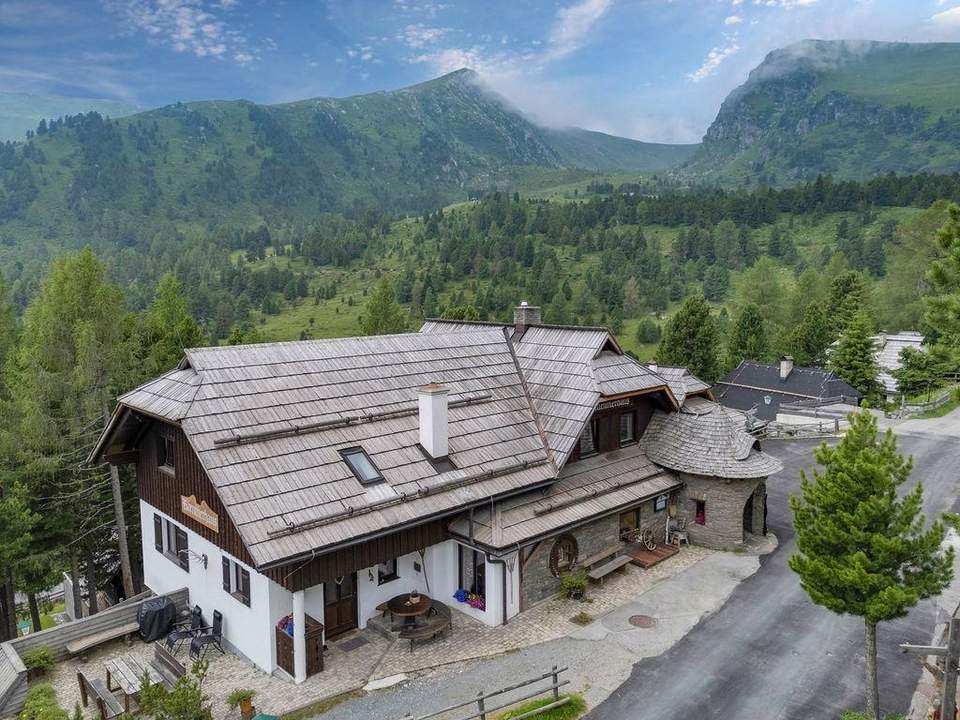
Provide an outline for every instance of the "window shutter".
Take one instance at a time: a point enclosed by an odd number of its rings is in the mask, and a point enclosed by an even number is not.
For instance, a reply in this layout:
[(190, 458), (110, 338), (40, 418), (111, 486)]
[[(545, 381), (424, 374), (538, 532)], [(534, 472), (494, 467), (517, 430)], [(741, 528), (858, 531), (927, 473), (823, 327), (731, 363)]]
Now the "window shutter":
[(224, 592), (230, 593), (231, 591), (230, 562), (228, 558), (224, 557), (222, 559), (222, 584)]
[(154, 541), (155, 549), (159, 552), (163, 553), (163, 530), (162, 519), (158, 514), (154, 514)]
[(249, 607), (250, 605), (250, 576), (248, 570), (240, 569), (240, 590), (243, 602)]
[(177, 558), (179, 564), (182, 569), (189, 571), (189, 557), (187, 552), (188, 548), (188, 537), (185, 531), (176, 527), (175, 534)]

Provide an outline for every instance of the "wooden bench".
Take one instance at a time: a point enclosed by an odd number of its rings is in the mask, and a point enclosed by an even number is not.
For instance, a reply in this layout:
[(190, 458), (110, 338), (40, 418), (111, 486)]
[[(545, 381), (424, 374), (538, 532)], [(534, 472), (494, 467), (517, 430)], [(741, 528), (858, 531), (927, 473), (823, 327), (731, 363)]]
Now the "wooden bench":
[(601, 565), (592, 568), (587, 574), (591, 580), (598, 581), (602, 584), (605, 576), (616, 570), (621, 570), (633, 560), (629, 555), (623, 555), (614, 558)]
[(132, 622), (121, 626), (105, 630), (73, 640), (66, 645), (66, 652), (71, 656), (80, 655), (82, 661), (86, 652), (95, 647), (100, 645), (126, 636), (129, 641), (129, 636), (140, 629), (138, 622)]
[(445, 635), (449, 628), (451, 623), (449, 617), (441, 614), (437, 614), (428, 618), (425, 623), (406, 627), (401, 630), (399, 634), (400, 639), (410, 639), (410, 650), (412, 653), (415, 641), (422, 641), (435, 639), (436, 637)]
[(77, 677), (83, 706), (87, 707), (90, 696), (95, 700), (101, 716), (101, 720), (111, 720), (120, 716), (124, 713), (124, 708), (114, 695), (109, 691), (105, 682), (99, 678), (89, 680), (82, 672), (78, 672)]
[(154, 657), (150, 664), (163, 678), (169, 690), (178, 680), (186, 674), (186, 667), (176, 659), (160, 642), (154, 643)]

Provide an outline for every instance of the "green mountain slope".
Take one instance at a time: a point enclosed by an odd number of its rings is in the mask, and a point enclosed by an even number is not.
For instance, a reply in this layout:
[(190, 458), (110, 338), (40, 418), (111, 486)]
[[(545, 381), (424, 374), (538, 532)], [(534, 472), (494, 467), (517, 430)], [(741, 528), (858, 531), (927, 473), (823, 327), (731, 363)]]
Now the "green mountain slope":
[(0, 91), (0, 141), (16, 141), (23, 140), (28, 130), (35, 130), (40, 120), (93, 111), (112, 117), (120, 117), (132, 114), (141, 109), (135, 104), (112, 100), (70, 97), (55, 95), (40, 95)]
[(517, 177), (535, 167), (565, 174), (572, 168), (619, 171), (659, 170), (680, 163), (689, 153), (688, 147), (652, 145), (582, 130), (556, 131), (538, 127), (481, 84), (474, 73), (463, 70), (401, 90), (338, 99), (322, 98), (269, 107), (245, 101), (215, 101), (172, 105), (107, 123), (95, 115), (71, 118), (19, 148), (6, 147), (0, 157), (0, 237), (84, 238), (94, 225), (118, 227), (117, 236), (134, 235), (134, 243), (170, 221), (180, 228), (307, 222), (324, 211), (356, 213), (366, 207), (392, 212), (421, 212), (495, 189), (512, 187)]
[(698, 152), (684, 169), (696, 177), (744, 184), (761, 181), (782, 186), (826, 172), (842, 178), (862, 178), (880, 173), (952, 172), (960, 169), (960, 43), (921, 44), (808, 40), (771, 53), (723, 103)]

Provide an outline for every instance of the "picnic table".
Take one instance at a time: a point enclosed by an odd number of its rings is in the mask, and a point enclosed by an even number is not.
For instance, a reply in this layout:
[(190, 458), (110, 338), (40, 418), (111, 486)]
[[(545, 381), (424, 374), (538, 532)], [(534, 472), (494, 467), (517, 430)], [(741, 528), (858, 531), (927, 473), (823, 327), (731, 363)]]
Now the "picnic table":
[[(152, 683), (165, 684), (165, 679), (153, 665), (131, 655), (124, 655), (109, 659), (104, 664), (106, 671), (106, 681), (108, 690), (112, 691), (119, 689), (124, 697), (124, 709), (126, 713), (130, 714), (130, 698), (138, 700), (140, 694), (142, 679), (146, 672), (149, 676)], [(116, 688), (112, 685), (116, 680)]]
[(388, 601), (387, 605), (391, 614), (397, 617), (403, 618), (405, 624), (415, 624), (416, 618), (427, 614), (432, 606), (433, 602), (431, 598), (425, 594), (420, 593), (416, 602), (412, 601), (409, 593), (396, 596)]

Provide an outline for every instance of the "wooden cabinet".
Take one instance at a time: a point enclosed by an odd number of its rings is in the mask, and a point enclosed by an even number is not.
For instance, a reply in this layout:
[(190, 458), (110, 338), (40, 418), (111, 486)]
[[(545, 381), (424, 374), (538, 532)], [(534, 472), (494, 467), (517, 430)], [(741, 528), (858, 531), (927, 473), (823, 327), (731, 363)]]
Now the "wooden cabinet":
[[(309, 615), (306, 615), (306, 653), (307, 659), (306, 670), (307, 678), (323, 670), (323, 625)], [(275, 628), (276, 642), (277, 664), (292, 677), (295, 673), (294, 664), (294, 638), (279, 628)]]

